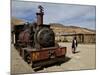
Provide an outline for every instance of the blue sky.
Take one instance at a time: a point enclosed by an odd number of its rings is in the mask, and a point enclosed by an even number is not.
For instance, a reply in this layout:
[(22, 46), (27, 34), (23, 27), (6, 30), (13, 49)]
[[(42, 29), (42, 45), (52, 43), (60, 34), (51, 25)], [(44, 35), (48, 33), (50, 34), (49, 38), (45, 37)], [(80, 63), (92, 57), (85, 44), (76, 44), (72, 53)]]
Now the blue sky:
[(96, 6), (90, 5), (78, 5), (68, 4), (64, 4), (48, 3), (44, 3), (30, 2), (16, 1), (12, 1), (12, 16), (18, 18), (25, 20), (29, 22), (35, 22), (36, 20), (36, 13), (38, 10), (38, 5), (42, 5), (44, 8), (44, 24), (54, 23), (58, 23), (62, 24), (66, 26), (78, 26), (91, 29), (95, 29), (96, 25)]

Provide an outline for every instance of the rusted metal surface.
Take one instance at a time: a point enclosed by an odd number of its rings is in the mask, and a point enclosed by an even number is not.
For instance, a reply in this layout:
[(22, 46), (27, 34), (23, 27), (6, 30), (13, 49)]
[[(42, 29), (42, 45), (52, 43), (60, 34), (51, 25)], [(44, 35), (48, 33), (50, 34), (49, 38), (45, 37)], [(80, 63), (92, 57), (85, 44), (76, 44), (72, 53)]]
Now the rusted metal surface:
[(30, 25), (28, 26), (26, 25), (21, 28), (23, 29), (19, 29), (17, 30), (16, 28), (15, 33), (16, 33), (15, 35), (16, 43), (18, 46), (19, 52), (22, 57), (26, 62), (31, 63), (32, 63), (33, 66), (35, 61), (36, 62), (38, 62), (36, 63), (43, 61), (48, 60), (55, 59), (55, 60), (63, 56), (64, 58), (66, 53), (67, 48), (65, 47), (61, 47), (56, 43), (55, 42), (55, 35), (53, 31), (50, 27), (50, 25), (44, 25), (43, 22), (43, 14), (44, 16), (43, 7), (41, 6), (39, 6), (40, 11), (37, 14), (36, 12), (37, 18), (37, 24), (36, 22), (35, 26), (30, 26)]
[(38, 50), (34, 49), (36, 50), (27, 48), (26, 49), (24, 47), (24, 51), (25, 49), (28, 53), (29, 51), (31, 53), (30, 57), (31, 55), (31, 60), (33, 61), (37, 61), (49, 59), (54, 58), (61, 56), (64, 56), (66, 53), (66, 47), (62, 47), (56, 48), (57, 47), (53, 47), (49, 48), (45, 48)]
[(37, 25), (43, 25), (43, 14), (44, 16), (43, 8), (44, 7), (40, 6), (38, 7), (40, 11), (37, 13), (36, 12), (37, 18)]

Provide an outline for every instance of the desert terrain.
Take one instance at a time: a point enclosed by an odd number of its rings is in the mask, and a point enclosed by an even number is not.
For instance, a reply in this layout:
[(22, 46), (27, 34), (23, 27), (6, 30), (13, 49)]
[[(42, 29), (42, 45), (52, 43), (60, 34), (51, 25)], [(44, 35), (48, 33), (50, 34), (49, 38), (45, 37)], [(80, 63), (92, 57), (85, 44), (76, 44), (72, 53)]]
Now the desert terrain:
[[(64, 63), (63, 63), (59, 66), (56, 65), (50, 66), (41, 70), (37, 71), (38, 72), (47, 72), (62, 71), (69, 71), (78, 70), (82, 70), (95, 69), (96, 67), (96, 60), (95, 62), (96, 58), (95, 54), (96, 52), (96, 48), (95, 44), (78, 44), (77, 51), (77, 53), (73, 54), (72, 55), (71, 47), (71, 43), (66, 43), (66, 42), (64, 43), (59, 43), (60, 46), (66, 46), (67, 48), (67, 50), (66, 57), (70, 58), (69, 60)], [(19, 55), (17, 51), (13, 46), (12, 44), (11, 48), (12, 46), (11, 59), (11, 73), (15, 74), (16, 73), (34, 73), (34, 72), (30, 66), (31, 65), (29, 65), (25, 62), (24, 61)]]

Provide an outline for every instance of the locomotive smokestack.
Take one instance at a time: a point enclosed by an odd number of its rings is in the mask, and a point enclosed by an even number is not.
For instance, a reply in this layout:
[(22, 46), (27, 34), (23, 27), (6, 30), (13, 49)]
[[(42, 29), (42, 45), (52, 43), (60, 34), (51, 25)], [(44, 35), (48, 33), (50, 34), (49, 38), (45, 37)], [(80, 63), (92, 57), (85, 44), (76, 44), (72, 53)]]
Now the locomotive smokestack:
[(38, 7), (39, 8), (39, 12), (36, 13), (37, 17), (37, 25), (43, 25), (43, 14), (44, 16), (43, 8), (40, 4)]

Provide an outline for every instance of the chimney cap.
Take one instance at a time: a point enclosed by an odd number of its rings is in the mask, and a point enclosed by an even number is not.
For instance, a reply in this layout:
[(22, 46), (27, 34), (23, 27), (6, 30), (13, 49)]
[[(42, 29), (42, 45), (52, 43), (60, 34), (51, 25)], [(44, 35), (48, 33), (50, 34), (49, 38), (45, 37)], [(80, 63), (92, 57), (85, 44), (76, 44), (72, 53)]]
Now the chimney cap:
[(40, 13), (43, 12), (43, 8), (44, 9), (40, 4), (38, 7), (40, 9)]

